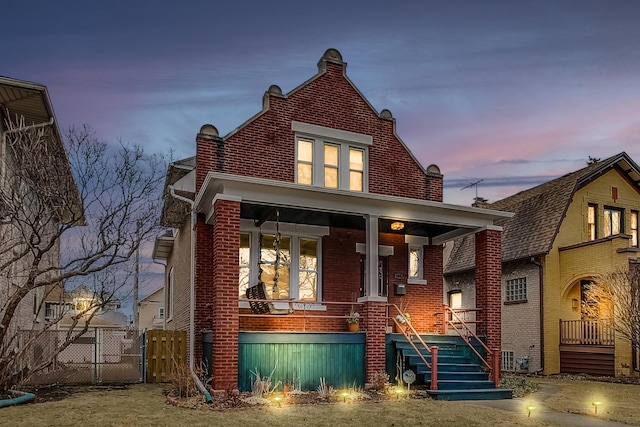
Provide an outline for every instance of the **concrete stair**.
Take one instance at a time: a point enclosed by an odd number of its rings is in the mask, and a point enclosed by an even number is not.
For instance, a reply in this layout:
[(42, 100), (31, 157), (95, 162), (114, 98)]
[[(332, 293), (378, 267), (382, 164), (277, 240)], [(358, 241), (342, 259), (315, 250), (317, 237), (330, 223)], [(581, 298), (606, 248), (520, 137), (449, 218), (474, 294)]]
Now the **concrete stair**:
[[(431, 379), (431, 369), (424, 364), (416, 351), (402, 334), (397, 334), (392, 339), (396, 350), (401, 352), (407, 367), (413, 370), (426, 386), (428, 395), (437, 400), (487, 400), (512, 399), (512, 390), (496, 388), (496, 384), (489, 379), (489, 373), (484, 371), (477, 357), (462, 338), (457, 336), (435, 335), (422, 335), (421, 337), (429, 347), (438, 346), (438, 390), (429, 390)], [(420, 352), (427, 361), (431, 364), (431, 354), (424, 349), (415, 337), (413, 341)], [(480, 344), (471, 342), (482, 355)]]

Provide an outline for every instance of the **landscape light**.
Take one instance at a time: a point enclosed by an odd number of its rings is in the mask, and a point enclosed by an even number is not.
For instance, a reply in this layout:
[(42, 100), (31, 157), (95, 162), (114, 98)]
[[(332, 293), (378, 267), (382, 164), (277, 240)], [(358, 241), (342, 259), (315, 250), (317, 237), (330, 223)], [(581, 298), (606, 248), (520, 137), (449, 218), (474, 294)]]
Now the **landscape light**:
[(399, 396), (403, 393), (403, 389), (399, 387), (395, 390), (397, 397), (398, 400), (399, 398)]
[(349, 395), (349, 393), (348, 392), (344, 392), (341, 394), (343, 398), (343, 402), (346, 402), (346, 397), (350, 396)]
[(277, 403), (280, 408), (281, 406), (282, 397), (280, 396), (275, 396), (273, 400)]
[(592, 404), (594, 407), (595, 414), (597, 414), (598, 408), (602, 403), (601, 401), (595, 401), (593, 402), (592, 403)]
[(535, 410), (535, 406), (534, 406), (530, 404), (528, 407), (527, 405), (528, 417), (530, 417), (532, 411)]

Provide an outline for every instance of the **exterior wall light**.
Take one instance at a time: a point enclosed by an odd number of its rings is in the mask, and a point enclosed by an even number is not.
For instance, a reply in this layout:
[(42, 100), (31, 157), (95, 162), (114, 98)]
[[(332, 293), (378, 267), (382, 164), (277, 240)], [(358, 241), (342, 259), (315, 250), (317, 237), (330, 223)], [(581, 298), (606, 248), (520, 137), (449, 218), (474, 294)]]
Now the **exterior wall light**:
[(403, 222), (396, 221), (391, 223), (390, 228), (395, 231), (399, 231), (404, 229), (405, 225)]

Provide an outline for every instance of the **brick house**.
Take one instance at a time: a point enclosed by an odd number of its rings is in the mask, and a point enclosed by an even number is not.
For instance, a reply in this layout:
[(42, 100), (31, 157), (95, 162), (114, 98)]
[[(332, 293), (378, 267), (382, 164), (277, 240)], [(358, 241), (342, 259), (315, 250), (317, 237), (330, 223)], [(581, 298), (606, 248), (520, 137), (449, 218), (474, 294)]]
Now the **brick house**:
[[(496, 222), (503, 227), (502, 256), (502, 369), (516, 371), (554, 373), (585, 373), (622, 376), (634, 374), (639, 369), (637, 356), (630, 346), (613, 333), (611, 318), (603, 314), (595, 320), (586, 311), (585, 289), (593, 278), (599, 274), (630, 268), (638, 263), (638, 217), (640, 210), (640, 168), (625, 152), (591, 164), (581, 169), (491, 204), (487, 208), (515, 212), (514, 217)], [(474, 284), (474, 236), (468, 236), (455, 242), (445, 268), (445, 292), (457, 307), (473, 307), (477, 288)]]
[[(388, 369), (388, 339), (398, 309), (411, 313), (411, 323), (419, 334), (443, 334), (443, 242), (468, 233), (476, 235), (479, 316), (484, 318), (478, 330), (491, 348), (500, 348), (500, 227), (493, 226), (494, 221), (511, 215), (502, 212), (442, 203), (442, 176), (436, 164), (424, 169), (395, 132), (395, 120), (387, 109), (378, 113), (346, 76), (346, 64), (337, 50), (328, 49), (320, 60), (317, 74), (285, 95), (275, 84), (264, 94), (262, 110), (223, 138), (212, 125), (203, 125), (196, 137), (196, 156), (172, 163), (167, 174), (162, 222), (172, 230), (155, 241), (154, 258), (166, 260), (165, 305), (165, 328), (188, 330), (190, 362), (194, 365), (204, 362), (212, 374), (212, 389), (247, 388), (251, 369), (266, 374), (277, 366), (280, 381), (301, 381), (303, 389), (316, 389), (319, 376), (335, 386), (365, 382), (372, 373)], [(266, 297), (281, 314), (255, 313), (246, 297), (247, 288), (265, 282)], [(352, 311), (359, 312), (359, 333), (348, 333), (345, 320)]]

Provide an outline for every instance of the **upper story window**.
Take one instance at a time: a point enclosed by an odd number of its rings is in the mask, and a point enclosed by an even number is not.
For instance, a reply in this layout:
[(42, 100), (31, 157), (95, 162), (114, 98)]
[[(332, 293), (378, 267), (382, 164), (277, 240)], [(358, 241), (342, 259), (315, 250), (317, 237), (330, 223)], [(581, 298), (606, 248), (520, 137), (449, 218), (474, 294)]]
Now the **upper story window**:
[(606, 207), (604, 208), (603, 223), (603, 237), (608, 237), (614, 235), (620, 234), (624, 228), (623, 225), (623, 221), (624, 211), (620, 209)]
[(636, 247), (638, 247), (639, 243), (638, 242), (638, 216), (639, 212), (637, 211), (632, 210), (630, 213), (630, 228), (629, 233), (632, 237), (630, 242), (631, 246)]
[(368, 148), (372, 143), (372, 136), (297, 122), (292, 122), (292, 130), (296, 131), (296, 182), (300, 184), (362, 192), (367, 191), (367, 156)]
[(588, 232), (589, 240), (594, 240), (597, 238), (596, 215), (596, 205), (590, 204), (588, 206), (588, 217), (587, 221), (588, 225)]

